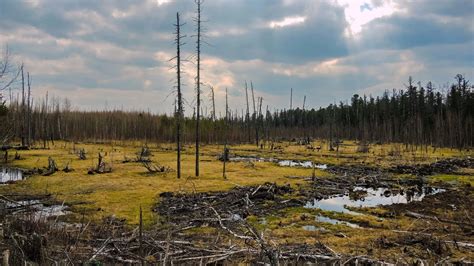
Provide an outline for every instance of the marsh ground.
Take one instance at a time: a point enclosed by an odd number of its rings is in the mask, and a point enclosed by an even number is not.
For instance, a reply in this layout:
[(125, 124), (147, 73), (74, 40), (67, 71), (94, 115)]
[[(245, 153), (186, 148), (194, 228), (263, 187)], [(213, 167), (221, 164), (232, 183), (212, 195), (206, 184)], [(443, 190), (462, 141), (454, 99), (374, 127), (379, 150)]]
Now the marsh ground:
[[(274, 162), (227, 162), (226, 180), (222, 176), (222, 162), (217, 159), (223, 147), (219, 145), (204, 145), (201, 149), (201, 174), (199, 178), (194, 177), (194, 149), (190, 146), (185, 146), (182, 158), (183, 174), (181, 179), (177, 179), (174, 171), (151, 174), (140, 162), (133, 162), (142, 147), (147, 146), (151, 152), (150, 159), (155, 163), (175, 169), (176, 157), (173, 144), (157, 144), (137, 142), (77, 143), (67, 142), (56, 142), (47, 149), (34, 149), (18, 152), (20, 159), (15, 161), (11, 151), (8, 165), (25, 169), (42, 168), (48, 166), (48, 157), (53, 158), (60, 169), (68, 165), (75, 170), (67, 173), (59, 171), (49, 176), (33, 175), (20, 182), (0, 187), (2, 194), (35, 195), (51, 194), (55, 200), (69, 206), (72, 214), (62, 218), (71, 221), (86, 219), (98, 223), (111, 216), (123, 219), (128, 226), (133, 227), (139, 223), (139, 208), (143, 208), (143, 220), (147, 229), (162, 223), (161, 214), (154, 211), (160, 200), (159, 195), (164, 192), (196, 194), (206, 192), (228, 191), (237, 187), (257, 186), (267, 183), (291, 187), (293, 192), (280, 196), (284, 199), (296, 199), (302, 202), (310, 200), (305, 193), (310, 190), (326, 197), (340, 192), (331, 193), (319, 190), (326, 181), (349, 180), (354, 184), (372, 173), (346, 171), (343, 176), (335, 171), (296, 167), (283, 167)], [(421, 202), (365, 208), (351, 208), (362, 214), (357, 216), (326, 210), (306, 208), (302, 206), (285, 206), (260, 213), (252, 213), (244, 218), (273, 242), (282, 245), (323, 243), (338, 253), (369, 256), (379, 259), (399, 257), (409, 259), (438, 259), (448, 257), (456, 259), (474, 259), (471, 248), (444, 246), (454, 241), (473, 243), (472, 211), (474, 178), (472, 168), (459, 168), (456, 172), (436, 173), (423, 177), (428, 186), (442, 187), (447, 191), (434, 195), (429, 195)], [(231, 155), (241, 156), (309, 161), (339, 167), (361, 166), (376, 169), (389, 169), (398, 165), (428, 164), (442, 159), (455, 157), (464, 158), (474, 155), (471, 151), (461, 151), (443, 148), (432, 148), (414, 149), (398, 144), (370, 144), (368, 152), (358, 153), (358, 143), (350, 141), (343, 142), (338, 151), (329, 151), (325, 141), (314, 141), (312, 147), (321, 146), (320, 150), (290, 142), (281, 142), (274, 145), (277, 149), (258, 148), (254, 145), (230, 145)], [(221, 228), (199, 223), (186, 233), (202, 238), (214, 236)], [(112, 167), (112, 173), (88, 175), (88, 170), (97, 164), (99, 152)], [(390, 181), (410, 180), (420, 178), (412, 174), (390, 173)], [(411, 217), (405, 213), (413, 211), (442, 219), (448, 222)], [(334, 224), (318, 220), (321, 215), (341, 222)], [(77, 153), (81, 148), (86, 151), (86, 160), (80, 160)], [(357, 229), (342, 222), (357, 224)], [(432, 247), (436, 241), (443, 244), (438, 247)], [(350, 191), (353, 185), (342, 188)], [(400, 185), (396, 189), (411, 187)]]

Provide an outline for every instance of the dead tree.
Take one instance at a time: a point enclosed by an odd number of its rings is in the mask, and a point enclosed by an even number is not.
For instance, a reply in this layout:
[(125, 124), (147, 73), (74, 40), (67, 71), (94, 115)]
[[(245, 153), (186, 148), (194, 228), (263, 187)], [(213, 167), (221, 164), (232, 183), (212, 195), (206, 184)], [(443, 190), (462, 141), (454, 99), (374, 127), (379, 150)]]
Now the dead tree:
[(28, 100), (27, 107), (27, 131), (28, 129), (27, 136), (27, 146), (30, 146), (31, 144), (31, 137), (32, 133), (31, 122), (31, 111), (32, 113), (31, 106), (31, 80), (29, 72), (27, 72), (27, 83), (28, 87), (27, 102)]
[(335, 139), (334, 137), (335, 117), (335, 110), (336, 106), (335, 102), (332, 106), (332, 114), (330, 124), (330, 138), (329, 149), (330, 151), (334, 151), (334, 144), (336, 144), (337, 150), (338, 152), (339, 144), (337, 143), (333, 143), (337, 141), (338, 142), (337, 140), (333, 140)]
[(98, 158), (98, 163), (95, 169), (93, 168), (92, 168), (88, 170), (88, 174), (92, 174), (96, 173), (100, 174), (113, 172), (112, 171), (112, 166), (104, 161), (104, 159), (101, 153), (99, 151)]
[(247, 83), (245, 80), (245, 84), (246, 102), (247, 111), (246, 116), (247, 123), (248, 135), (248, 141), (249, 143), (251, 142), (250, 129), (251, 131), (250, 120), (250, 114), (249, 105), (248, 90)]
[(179, 179), (181, 176), (181, 133), (182, 135), (181, 129), (181, 125), (183, 117), (183, 108), (181, 88), (181, 52), (180, 50), (182, 45), (181, 41), (183, 37), (180, 33), (180, 28), (182, 25), (179, 20), (179, 11), (176, 15), (176, 25), (175, 23), (176, 30), (176, 35), (175, 42), (177, 49), (176, 61), (177, 77), (177, 96), (176, 119), (176, 130), (177, 152), (177, 178)]
[(43, 115), (43, 119), (42, 123), (43, 129), (43, 148), (46, 149), (47, 144), (48, 132), (47, 128), (48, 110), (48, 92), (46, 92), (45, 103), (44, 101), (42, 111)]
[[(260, 128), (263, 128), (262, 108), (263, 101), (263, 97), (259, 97), (259, 105), (258, 110), (259, 108), (258, 114), (256, 126), (256, 137), (257, 147), (259, 147), (259, 132)], [(263, 148), (262, 146), (261, 148)]]
[(21, 145), (24, 146), (25, 146), (26, 143), (25, 138), (25, 121), (26, 123), (25, 114), (25, 85), (24, 70), (24, 66), (22, 63), (21, 67), (21, 71), (22, 87), (21, 114), (21, 136), (20, 134), (21, 141)]
[(215, 95), (214, 88), (211, 86), (210, 85), (211, 93), (212, 109), (212, 113), (211, 117), (212, 121), (215, 121), (216, 119), (215, 101)]
[(226, 161), (228, 160), (229, 156), (229, 152), (227, 148), (227, 136), (228, 118), (228, 96), (227, 87), (226, 89), (226, 93), (225, 110), (225, 114), (224, 135), (224, 142), (223, 161), (223, 178), (226, 179), (227, 179), (226, 174)]
[(196, 20), (197, 26), (197, 35), (196, 48), (197, 58), (196, 92), (197, 96), (196, 119), (196, 131), (195, 135), (196, 141), (195, 139), (196, 144), (195, 151), (195, 176), (198, 177), (199, 175), (199, 154), (200, 130), (199, 126), (200, 120), (200, 70), (201, 40), (201, 6), (202, 0), (195, 0), (197, 7), (197, 16)]
[(53, 174), (54, 173), (58, 170), (56, 163), (52, 157), (48, 157), (48, 166), (46, 170), (46, 173), (42, 174), (45, 176), (48, 176)]
[(256, 118), (257, 114), (256, 107), (255, 97), (254, 92), (253, 83), (251, 80), (251, 89), (252, 97), (253, 107), (252, 122), (256, 131), (256, 144), (258, 148), (258, 136), (257, 129)]
[[(4, 52), (1, 58), (0, 59), (0, 92), (11, 88), (11, 85), (16, 81), (20, 74), (21, 70), (19, 67), (16, 71), (12, 66), (12, 64), (10, 61), (10, 54), (7, 46), (4, 50)], [(10, 92), (10, 103), (12, 98), (11, 95), (11, 90)]]
[(82, 148), (79, 150), (79, 154), (78, 155), (80, 160), (85, 160), (87, 159), (85, 150), (86, 149)]
[(159, 164), (155, 164), (150, 161), (151, 162), (142, 162), (143, 167), (144, 167), (151, 173), (163, 173), (170, 172), (171, 170), (169, 167), (163, 166)]

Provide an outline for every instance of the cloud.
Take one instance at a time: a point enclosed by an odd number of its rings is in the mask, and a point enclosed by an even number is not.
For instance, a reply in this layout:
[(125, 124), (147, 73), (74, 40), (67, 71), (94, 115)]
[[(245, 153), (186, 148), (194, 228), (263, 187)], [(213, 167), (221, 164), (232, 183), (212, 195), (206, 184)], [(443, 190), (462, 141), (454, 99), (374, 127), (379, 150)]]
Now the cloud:
[[(467, 75), (468, 79), (474, 75), (474, 24), (472, 20), (473, 1), (425, 0), (414, 1), (404, 0), (243, 0), (237, 1), (211, 0), (202, 5), (205, 35), (202, 56), (203, 105), (209, 106), (209, 86), (214, 86), (219, 110), (223, 110), (225, 87), (229, 89), (232, 110), (241, 108), (245, 100), (244, 83), (253, 81), (257, 95), (263, 97), (270, 110), (288, 108), (289, 88), (294, 88), (295, 102), (301, 102), (305, 94), (309, 106), (323, 106), (329, 103), (350, 98), (354, 93), (376, 94), (392, 88), (401, 88), (409, 75), (423, 82), (430, 80), (440, 85), (450, 80), (458, 73)], [(195, 6), (193, 1), (173, 0), (103, 0), (60, 1), (54, 0), (2, 0), (0, 4), (0, 45), (8, 44), (17, 63), (23, 62), (33, 76), (35, 97), (39, 97), (47, 91), (61, 97), (68, 97), (79, 107), (89, 109), (101, 109), (106, 102), (111, 106), (170, 113), (173, 107), (175, 69), (171, 68), (175, 51), (173, 36), (176, 12), (180, 12), (184, 25), (181, 30), (187, 36), (183, 47), (183, 58), (191, 62), (184, 62), (183, 85), (187, 114), (192, 113), (192, 107), (195, 103), (195, 66), (192, 62), (195, 48)]]

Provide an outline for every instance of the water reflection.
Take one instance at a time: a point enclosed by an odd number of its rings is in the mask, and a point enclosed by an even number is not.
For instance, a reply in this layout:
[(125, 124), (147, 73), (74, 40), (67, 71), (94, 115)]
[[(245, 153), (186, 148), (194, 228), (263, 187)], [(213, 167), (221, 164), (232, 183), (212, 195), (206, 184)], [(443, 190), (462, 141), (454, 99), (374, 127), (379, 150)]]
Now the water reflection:
[(361, 228), (357, 224), (351, 223), (344, 221), (339, 220), (330, 218), (329, 217), (318, 215), (320, 216), (316, 216), (316, 220), (319, 222), (323, 222), (333, 224), (340, 224), (348, 226), (354, 228)]
[(0, 183), (5, 183), (18, 181), (23, 179), (23, 173), (20, 169), (14, 168), (1, 167), (0, 170)]
[(357, 215), (358, 213), (348, 210), (347, 207), (375, 207), (381, 205), (399, 204), (400, 203), (405, 204), (414, 201), (421, 201), (426, 195), (439, 193), (445, 191), (442, 189), (428, 187), (424, 187), (418, 190), (413, 189), (409, 189), (404, 192), (403, 191), (395, 192), (385, 188), (371, 188), (355, 187), (354, 192), (363, 191), (367, 194), (363, 197), (359, 197), (355, 199), (348, 194), (339, 196), (332, 197), (327, 199), (318, 200), (314, 199), (306, 204), (305, 207), (310, 208), (317, 208), (322, 210), (339, 212)]
[[(312, 168), (313, 166), (313, 162), (309, 161), (302, 161), (286, 160), (282, 160), (278, 162), (279, 167), (280, 166), (289, 167), (293, 167)], [(314, 167), (318, 169), (327, 169), (327, 165), (325, 164), (315, 164)]]

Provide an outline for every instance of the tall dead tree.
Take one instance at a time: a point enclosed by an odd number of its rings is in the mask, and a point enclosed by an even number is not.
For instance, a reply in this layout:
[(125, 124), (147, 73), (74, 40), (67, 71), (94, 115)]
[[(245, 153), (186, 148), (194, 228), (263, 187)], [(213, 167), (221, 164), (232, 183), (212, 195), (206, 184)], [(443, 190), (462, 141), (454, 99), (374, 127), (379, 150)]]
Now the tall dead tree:
[(27, 102), (28, 100), (27, 107), (27, 131), (28, 129), (27, 136), (27, 145), (30, 146), (31, 144), (31, 137), (32, 133), (31, 122), (32, 104), (31, 103), (31, 80), (29, 72), (27, 72), (27, 83), (28, 87)]
[(211, 88), (211, 93), (212, 109), (212, 113), (211, 117), (212, 121), (215, 121), (216, 119), (215, 101), (215, 94), (214, 89), (211, 85), (210, 90)]
[(43, 103), (42, 113), (43, 113), (42, 117), (43, 121), (42, 120), (43, 134), (43, 148), (46, 149), (47, 143), (48, 130), (47, 129), (48, 110), (48, 90), (46, 93), (45, 99)]
[(228, 160), (229, 156), (229, 152), (227, 148), (227, 140), (228, 134), (227, 136), (228, 120), (228, 96), (227, 87), (226, 89), (225, 112), (225, 116), (224, 121), (225, 119), (224, 130), (224, 137), (223, 164), (223, 178), (226, 179), (226, 161)]
[(199, 175), (199, 153), (200, 131), (199, 125), (200, 121), (200, 110), (201, 112), (200, 103), (200, 66), (201, 44), (201, 6), (202, 0), (195, 0), (197, 7), (197, 16), (196, 20), (197, 26), (197, 32), (196, 51), (197, 55), (196, 84), (197, 103), (196, 118), (196, 131), (195, 135), (196, 141), (195, 139), (196, 144), (195, 151), (196, 151), (195, 156), (195, 176), (198, 177)]
[(177, 178), (179, 179), (181, 176), (181, 127), (183, 116), (183, 108), (181, 88), (181, 52), (180, 50), (182, 45), (181, 41), (183, 37), (180, 33), (180, 28), (183, 24), (180, 24), (179, 15), (179, 11), (176, 14), (176, 25), (175, 23), (176, 30), (175, 35), (176, 33), (175, 43), (177, 48), (176, 52), (177, 52), (176, 56), (177, 90), (177, 104), (175, 116), (176, 116), (176, 130), (177, 152)]
[(252, 80), (251, 83), (251, 89), (253, 105), (252, 123), (253, 123), (255, 130), (255, 132), (256, 144), (258, 148), (258, 127), (256, 119), (257, 119), (257, 114), (255, 98), (253, 84)]
[(259, 146), (259, 131), (261, 126), (263, 129), (262, 109), (263, 97), (259, 97), (258, 99), (259, 105), (258, 109), (259, 109), (256, 121), (256, 144), (258, 148)]
[(24, 66), (22, 63), (21, 68), (22, 88), (21, 116), (21, 134), (20, 139), (21, 137), (21, 142), (22, 146), (25, 146), (26, 145), (25, 136), (25, 131), (26, 127), (25, 125), (26, 121), (25, 116), (26, 112), (25, 111), (25, 83), (24, 70)]
[(249, 100), (248, 95), (248, 88), (247, 83), (245, 80), (245, 85), (246, 101), (246, 105), (247, 109), (246, 118), (248, 133), (248, 141), (249, 143), (251, 142), (250, 129), (251, 131), (250, 118)]

